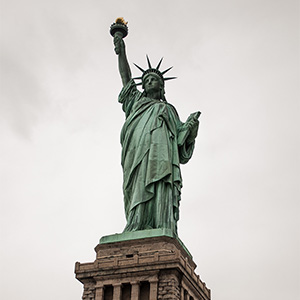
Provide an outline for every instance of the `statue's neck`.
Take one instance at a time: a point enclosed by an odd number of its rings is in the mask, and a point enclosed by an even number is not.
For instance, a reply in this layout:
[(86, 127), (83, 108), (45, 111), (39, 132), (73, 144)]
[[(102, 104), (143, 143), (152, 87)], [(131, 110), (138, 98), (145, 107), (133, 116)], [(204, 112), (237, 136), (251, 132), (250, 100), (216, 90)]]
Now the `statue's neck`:
[(147, 97), (152, 99), (159, 100), (160, 100), (161, 96), (160, 98), (160, 92), (154, 92), (152, 93), (150, 92), (146, 94)]

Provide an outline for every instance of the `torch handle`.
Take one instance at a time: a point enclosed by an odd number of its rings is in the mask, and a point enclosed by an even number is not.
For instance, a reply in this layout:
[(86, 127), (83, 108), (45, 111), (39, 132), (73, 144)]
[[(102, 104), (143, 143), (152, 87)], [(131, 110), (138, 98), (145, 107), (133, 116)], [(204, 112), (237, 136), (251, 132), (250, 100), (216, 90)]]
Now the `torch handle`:
[(113, 37), (114, 37), (115, 52), (118, 56), (120, 54), (122, 49), (125, 49), (125, 44), (123, 38), (123, 34), (120, 32), (116, 32)]

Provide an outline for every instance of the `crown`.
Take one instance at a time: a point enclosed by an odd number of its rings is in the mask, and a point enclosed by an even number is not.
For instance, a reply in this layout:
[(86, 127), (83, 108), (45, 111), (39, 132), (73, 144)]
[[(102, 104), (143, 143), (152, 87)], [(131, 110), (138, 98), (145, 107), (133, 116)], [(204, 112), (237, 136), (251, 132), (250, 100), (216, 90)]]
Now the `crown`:
[(142, 69), (141, 67), (134, 63), (134, 64), (142, 73), (142, 75), (143, 76), (134, 78), (132, 79), (141, 80), (141, 82), (136, 84), (137, 85), (142, 85), (144, 79), (146, 75), (151, 74), (151, 73), (154, 74), (158, 75), (160, 79), (161, 79), (163, 83), (168, 80), (176, 79), (176, 77), (166, 77), (165, 79), (164, 74), (165, 74), (174, 67), (171, 67), (167, 69), (164, 71), (159, 71), (160, 66), (162, 62), (163, 58), (160, 60), (156, 68), (153, 68), (152, 66), (149, 58), (147, 54), (146, 57), (147, 57), (148, 69), (146, 70)]

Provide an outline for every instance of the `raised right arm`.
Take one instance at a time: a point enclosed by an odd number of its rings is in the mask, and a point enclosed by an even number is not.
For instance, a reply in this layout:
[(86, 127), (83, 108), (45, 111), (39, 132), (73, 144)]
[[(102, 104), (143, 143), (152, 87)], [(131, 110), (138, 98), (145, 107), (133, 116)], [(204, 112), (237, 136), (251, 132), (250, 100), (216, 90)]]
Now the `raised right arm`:
[(119, 71), (122, 81), (124, 87), (132, 78), (131, 72), (127, 58), (125, 49), (125, 45), (122, 34), (119, 34), (118, 32), (114, 35), (114, 39), (115, 51), (118, 56), (118, 61)]

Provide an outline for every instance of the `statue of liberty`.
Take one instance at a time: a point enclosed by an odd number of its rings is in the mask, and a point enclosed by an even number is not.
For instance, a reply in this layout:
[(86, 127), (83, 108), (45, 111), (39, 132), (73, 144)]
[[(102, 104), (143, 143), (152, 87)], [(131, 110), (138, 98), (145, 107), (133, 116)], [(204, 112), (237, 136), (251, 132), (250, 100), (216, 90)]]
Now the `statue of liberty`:
[[(147, 55), (148, 68), (144, 70), (140, 67), (135, 65), (142, 73), (141, 77), (133, 79), (126, 55), (124, 38), (127, 34), (127, 26), (123, 19), (119, 18), (111, 27), (111, 33), (114, 38), (115, 51), (118, 57), (119, 72), (123, 83), (123, 87), (119, 95), (119, 100), (126, 117), (121, 133), (122, 156), (121, 161), (123, 169), (123, 186), (125, 213), (127, 222), (124, 232), (150, 229), (165, 228), (170, 230), (177, 236), (177, 222), (179, 218), (179, 207), (181, 196), (182, 181), (180, 169), (180, 165), (188, 162), (192, 156), (198, 129), (200, 112), (192, 113), (185, 123), (181, 122), (174, 106), (167, 102), (165, 95), (165, 81), (175, 78), (173, 77), (167, 78), (163, 76), (172, 68), (160, 72), (162, 58), (157, 66), (153, 68)], [(142, 92), (137, 89), (137, 85), (142, 85)], [(138, 84), (133, 80), (142, 80)]]

